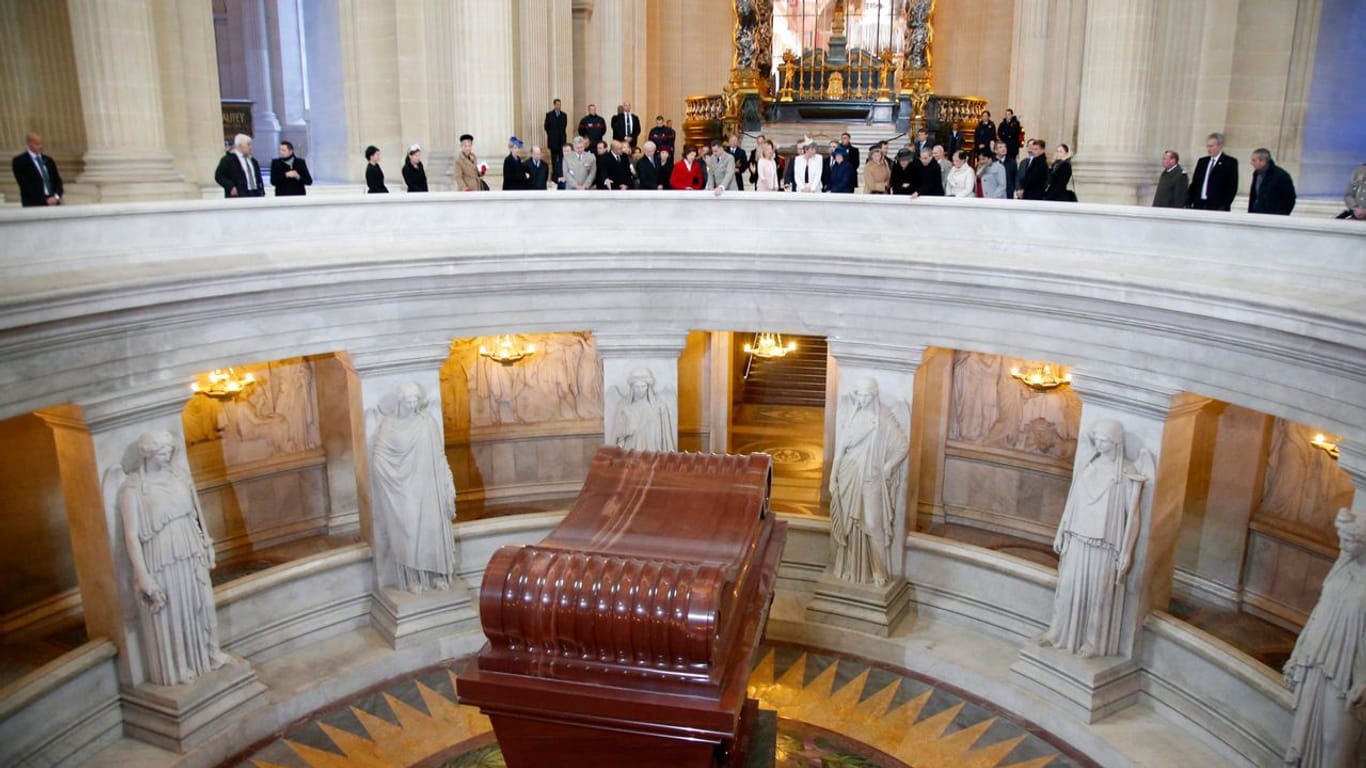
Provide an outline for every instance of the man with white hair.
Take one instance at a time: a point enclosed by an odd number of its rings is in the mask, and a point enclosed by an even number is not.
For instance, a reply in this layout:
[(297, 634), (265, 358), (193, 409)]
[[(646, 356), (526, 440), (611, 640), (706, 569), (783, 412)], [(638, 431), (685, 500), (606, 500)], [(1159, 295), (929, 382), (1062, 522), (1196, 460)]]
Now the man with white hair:
[(259, 164), (252, 156), (253, 141), (250, 136), (238, 133), (234, 138), (234, 146), (220, 160), (214, 175), (215, 182), (224, 189), (225, 198), (263, 196), (264, 192)]

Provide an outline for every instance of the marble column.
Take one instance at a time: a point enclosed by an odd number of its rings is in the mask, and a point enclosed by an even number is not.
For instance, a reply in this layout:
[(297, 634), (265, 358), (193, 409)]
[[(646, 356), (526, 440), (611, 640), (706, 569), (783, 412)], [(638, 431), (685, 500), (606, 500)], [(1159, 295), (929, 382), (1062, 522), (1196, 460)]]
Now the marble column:
[[(883, 584), (873, 579), (867, 583), (843, 577), (836, 564), (837, 550), (841, 548), (832, 537), (831, 563), (818, 581), (806, 613), (807, 620), (889, 637), (910, 609), (910, 589), (903, 573), (908, 510), (915, 507), (911, 499), (910, 451), (913, 397), (916, 371), (922, 362), (926, 347), (911, 347), (829, 338), (829, 353), (838, 365), (836, 429), (832, 439), (827, 435), (825, 451), (832, 476), (841, 473), (839, 448), (850, 436), (840, 432), (850, 428), (850, 420), (856, 409), (871, 409), (877, 416), (878, 432), (865, 438), (879, 446), (872, 453), (888, 465), (876, 469), (887, 474), (886, 484), (892, 487), (885, 523), (892, 542), (886, 564), (887, 578)], [(859, 393), (866, 390), (869, 381), (877, 383), (876, 402), (859, 404)], [(851, 553), (863, 545), (853, 542), (863, 528), (855, 526), (844, 549)], [(831, 517), (837, 518), (837, 499), (831, 499)], [(829, 475), (822, 484), (830, 486)], [(832, 530), (839, 522), (832, 518)], [(855, 515), (863, 510), (849, 509)]]
[(268, 16), (272, 21), (271, 38), (274, 44), (275, 65), (272, 69), (271, 85), (276, 115), (280, 122), (280, 139), (294, 142), (296, 151), (307, 159), (310, 152), (308, 116), (309, 106), (309, 85), (305, 71), (305, 28), (301, 0), (269, 0)]
[(552, 101), (559, 97), (562, 108), (575, 124), (569, 126), (569, 134), (573, 133), (579, 114), (574, 98), (573, 17), (571, 0), (518, 0), (519, 49), (522, 53), (518, 78), (520, 86), (520, 103), (518, 113), (517, 134), (530, 146), (534, 144), (542, 147), (548, 159), (549, 151), (543, 126), (545, 113), (550, 110)]
[(705, 450), (714, 453), (728, 453), (734, 392), (733, 363), (733, 343), (734, 335), (730, 332), (715, 332), (710, 332), (710, 365), (709, 420), (710, 428), (709, 443)]
[(342, 70), (350, 154), (346, 177), (353, 181), (363, 181), (365, 162), (362, 151), (367, 145), (375, 145), (383, 151), (382, 167), (386, 167), (386, 184), (402, 186), (400, 170), (406, 147), (401, 132), (398, 41), (396, 10), (393, 3), (340, 3), (340, 29)]
[(407, 143), (420, 143), (424, 149), (424, 165), (427, 171), (429, 186), (433, 191), (448, 191), (453, 185), (454, 154), (458, 151), (458, 137), (462, 131), (457, 130), (454, 58), (456, 54), (449, 43), (453, 21), (453, 9), (449, 0), (422, 0), (422, 13), (425, 71), (421, 74), (426, 90), (426, 131), (423, 135), (405, 123), (403, 127)]
[[(221, 196), (221, 191), (212, 178), (223, 151), (222, 117), (212, 7), (205, 3), (185, 3), (174, 0), (155, 0), (154, 10), (158, 42), (164, 114), (168, 142), (177, 167), (186, 180), (215, 197)], [(263, 172), (268, 171), (270, 157), (274, 156), (276, 145), (257, 140), (256, 149)]]
[[(244, 60), (247, 79), (248, 96), (252, 101), (252, 114), (255, 145), (265, 158), (275, 157), (281, 131), (281, 124), (275, 110), (275, 100), (272, 74), (279, 64), (277, 57), (278, 45), (272, 45), (272, 40), (278, 43), (278, 29), (272, 29), (267, 10), (267, 0), (242, 0), (229, 6), (238, 13), (246, 50)], [(263, 173), (269, 170), (267, 163)]]
[(626, 0), (596, 0), (592, 15), (591, 25), (596, 66), (591, 71), (589, 102), (598, 104), (599, 112), (610, 123), (618, 105), (629, 101), (637, 118), (642, 114), (646, 99), (647, 49), (647, 36), (645, 32), (646, 9), (640, 4)]
[(507, 153), (507, 141), (516, 128), (516, 89), (514, 81), (514, 18), (512, 0), (453, 0), (455, 77), (456, 109), (456, 134), (470, 133), (474, 138), (474, 151), (479, 161), (487, 164), (488, 170), (485, 180), (491, 189), (500, 189), (502, 161)]
[(243, 711), (265, 703), (268, 694), (247, 661), (231, 655), (227, 664), (187, 684), (166, 687), (150, 682), (139, 616), (141, 608), (124, 537), (124, 525), (115, 501), (128, 456), (136, 456), (136, 444), (142, 434), (161, 429), (171, 434), (176, 449), (172, 462), (189, 477), (181, 413), (190, 392), (187, 382), (136, 391), (121, 391), (118, 398), (38, 411), (53, 431), (89, 635), (109, 637), (118, 647), (117, 668), (123, 702), (125, 734), (172, 751), (186, 751), (208, 738)]
[(1112, 371), (1092, 372), (1074, 369), (1072, 386), (1083, 402), (1073, 479), (1081, 477), (1094, 454), (1089, 438), (1100, 420), (1114, 420), (1124, 426), (1124, 458), (1146, 477), (1136, 514), (1137, 537), (1130, 567), (1115, 597), (1118, 655), (1090, 658), (1028, 643), (1012, 667), (1012, 679), (1069, 711), (1083, 722), (1095, 722), (1136, 702), (1140, 687), (1140, 641), (1144, 619), (1152, 609), (1166, 610), (1175, 569), (1175, 553), (1184, 511), (1188, 505), (1201, 503), (1206, 492), (1213, 453), (1215, 422), (1224, 404), (1178, 390), (1177, 385), (1155, 381), (1150, 374)]
[(92, 202), (144, 200), (201, 196), (197, 187), (186, 183), (176, 168), (166, 138), (151, 0), (71, 0), (68, 5), (87, 141), (84, 172), (68, 191), (68, 200)]
[(687, 343), (687, 332), (666, 330), (654, 331), (648, 329), (637, 332), (594, 331), (594, 343), (603, 363), (604, 419), (604, 443), (610, 445), (622, 443), (629, 448), (637, 444), (622, 436), (631, 431), (621, 422), (624, 404), (631, 401), (633, 376), (647, 371), (653, 380), (652, 401), (658, 404), (662, 416), (672, 417), (673, 435), (664, 435), (664, 449), (677, 451), (678, 439), (677, 427), (679, 410), (678, 359)]
[(568, 105), (564, 105), (571, 116), (569, 131), (571, 135), (576, 129), (578, 116), (585, 114), (588, 103), (596, 103), (597, 95), (591, 92), (596, 88), (596, 71), (598, 55), (591, 26), (595, 4), (594, 0), (572, 0), (571, 11), (572, 24), (571, 31), (572, 61), (572, 110)]
[[(421, 342), (395, 349), (350, 354), (355, 377), (359, 379), (361, 408), (365, 425), (364, 450), (354, 462), (357, 488), (362, 488), (360, 510), (362, 526), (373, 549), (377, 573), (377, 585), (371, 610), (371, 624), (395, 650), (463, 630), (477, 620), (469, 589), (460, 578), (454, 578), (449, 588), (416, 593), (405, 591), (385, 582), (387, 529), (390, 521), (374, 518), (373, 485), (371, 478), (370, 459), (375, 432), (383, 416), (380, 410), (382, 401), (392, 400), (400, 385), (411, 382), (421, 387), (427, 399), (427, 412), (439, 427), (442, 423), (440, 369), (449, 356), (450, 344), (444, 341), (439, 343)], [(459, 576), (459, 543), (457, 539), (457, 577)], [(459, 519), (460, 498), (456, 497), (456, 515)], [(358, 415), (352, 411), (353, 425)]]
[(1140, 187), (1152, 182), (1154, 159), (1150, 146), (1150, 81), (1152, 77), (1156, 20), (1155, 0), (1092, 0), (1088, 8), (1078, 136), (1074, 164), (1074, 182), (1079, 198), (1088, 202), (1137, 204)]

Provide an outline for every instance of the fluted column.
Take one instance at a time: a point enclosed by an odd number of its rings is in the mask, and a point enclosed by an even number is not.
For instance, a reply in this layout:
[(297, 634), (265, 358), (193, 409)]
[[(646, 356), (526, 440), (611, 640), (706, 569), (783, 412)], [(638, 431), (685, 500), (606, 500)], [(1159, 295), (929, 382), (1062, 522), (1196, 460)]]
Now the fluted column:
[(1150, 82), (1153, 69), (1153, 46), (1156, 30), (1155, 0), (1092, 0), (1088, 11), (1076, 157), (1073, 163), (1078, 196), (1085, 201), (1137, 204), (1139, 186), (1151, 181), (1154, 159), (1149, 149)]
[[(268, 21), (265, 0), (244, 0), (235, 6), (240, 15), (245, 47), (245, 67), (247, 75), (248, 93), (253, 102), (252, 109), (254, 139), (262, 154), (258, 159), (275, 157), (280, 137), (280, 122), (275, 110), (275, 103), (272, 70), (279, 65), (272, 53), (278, 49), (278, 45), (272, 45), (272, 39), (278, 43), (278, 29), (272, 31)], [(268, 163), (263, 172), (269, 170)]]
[(572, 0), (571, 10), (572, 26), (571, 30), (572, 58), (572, 110), (565, 105), (571, 117), (569, 128), (570, 135), (574, 132), (577, 124), (577, 117), (585, 113), (588, 104), (596, 103), (597, 95), (593, 92), (596, 88), (596, 70), (598, 55), (595, 39), (591, 27), (595, 4), (594, 0)]
[[(220, 89), (218, 81), (212, 6), (202, 3), (184, 3), (177, 0), (155, 0), (154, 9), (162, 81), (163, 109), (168, 141), (178, 169), (186, 180), (202, 188), (214, 188), (213, 174), (222, 151), (223, 136)], [(257, 146), (264, 171), (268, 170), (268, 160), (275, 151), (275, 145), (258, 141)]]
[(577, 116), (576, 106), (573, 102), (572, 9), (570, 0), (518, 0), (519, 49), (521, 54), (520, 89), (520, 106), (518, 113), (517, 135), (530, 144), (540, 145), (549, 155), (543, 124), (544, 114), (550, 109), (552, 100), (559, 98), (567, 115)]
[(507, 148), (507, 140), (516, 128), (513, 37), (514, 33), (512, 0), (456, 0), (453, 7), (455, 64), (456, 134), (470, 133), (474, 138), (474, 150), (480, 161), (488, 164), (489, 172), (486, 180), (492, 190), (501, 187), (501, 164)]
[(452, 188), (453, 159), (458, 147), (459, 132), (456, 122), (456, 98), (454, 82), (454, 52), (449, 44), (453, 10), (449, 0), (423, 0), (423, 28), (425, 41), (426, 135), (419, 135), (404, 124), (405, 141), (422, 143), (429, 184), (432, 190), (448, 190)]
[(340, 4), (341, 52), (349, 140), (347, 177), (355, 181), (363, 180), (365, 165), (362, 150), (368, 145), (375, 145), (385, 153), (380, 165), (385, 169), (388, 185), (401, 184), (400, 172), (406, 145), (402, 140), (399, 93), (399, 67), (396, 10), (393, 3), (353, 2)]
[(68, 4), (88, 146), (84, 172), (78, 181), (86, 188), (69, 192), (68, 197), (102, 201), (151, 199), (199, 196), (199, 189), (186, 183), (175, 167), (166, 138), (151, 0), (72, 0)]

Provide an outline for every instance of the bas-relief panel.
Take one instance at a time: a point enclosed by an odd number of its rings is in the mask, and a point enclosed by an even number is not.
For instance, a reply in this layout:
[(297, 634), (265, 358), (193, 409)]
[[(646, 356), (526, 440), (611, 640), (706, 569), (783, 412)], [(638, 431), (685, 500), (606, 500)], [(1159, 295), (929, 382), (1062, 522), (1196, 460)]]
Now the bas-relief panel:
[(1269, 521), (1273, 525), (1291, 530), (1304, 537), (1336, 548), (1334, 521), (1338, 509), (1351, 506), (1354, 490), (1350, 479), (1331, 457), (1310, 444), (1315, 432), (1306, 426), (1282, 419), (1276, 419), (1273, 428), (1271, 445), (1269, 450), (1265, 485), (1256, 518)]
[(190, 467), (221, 565), (262, 548), (326, 530), (329, 505), (325, 459), (321, 446), (314, 364), (298, 358), (236, 368), (238, 374), (252, 373), (257, 382), (244, 396), (222, 401), (199, 394), (191, 398), (182, 413)]
[(509, 504), (573, 496), (582, 483), (596, 449), (602, 445), (603, 386), (601, 361), (591, 335), (585, 332), (521, 335), (517, 343), (534, 345), (536, 354), (507, 366), (478, 355), (479, 339), (457, 340), (452, 346), (451, 355), (441, 369), (442, 409), (448, 455), (462, 506), (496, 503)]
[(1042, 541), (1051, 541), (1065, 503), (1077, 441), (1081, 407), (1080, 398), (1067, 387), (1044, 393), (1033, 391), (1010, 376), (1011, 367), (1029, 365), (1029, 361), (974, 352), (956, 351), (954, 357), (943, 492), (945, 511), (950, 521), (998, 530)]

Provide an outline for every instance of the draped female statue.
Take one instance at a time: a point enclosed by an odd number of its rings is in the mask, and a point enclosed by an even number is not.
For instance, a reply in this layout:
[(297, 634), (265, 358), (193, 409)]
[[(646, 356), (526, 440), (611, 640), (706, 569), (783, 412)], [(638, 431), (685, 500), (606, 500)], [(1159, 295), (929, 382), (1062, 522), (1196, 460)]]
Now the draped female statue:
[(835, 577), (845, 580), (882, 586), (890, 580), (891, 549), (894, 543), (897, 519), (904, 511), (906, 488), (908, 445), (907, 431), (890, 409), (880, 401), (877, 381), (863, 378), (840, 403), (830, 484), (830, 507)]
[(415, 382), (403, 382), (379, 403), (380, 420), (371, 440), (372, 507), (376, 528), (384, 537), (380, 543), (383, 582), (410, 592), (449, 588), (457, 564), (451, 522), (455, 514), (455, 485), (445, 456), (443, 429), (429, 409), (424, 389)]
[(187, 472), (174, 465), (175, 439), (165, 430), (144, 433), (125, 453), (125, 461), (106, 476), (106, 491), (115, 489), (114, 504), (120, 518), (137, 594), (141, 642), (148, 680), (164, 687), (190, 683), (230, 660), (219, 648), (216, 611), (209, 571), (215, 566), (213, 543), (206, 530), (194, 485)]
[(1323, 583), (1320, 598), (1299, 637), (1284, 670), (1286, 684), (1294, 693), (1294, 716), (1285, 764), (1297, 768), (1361, 768), (1366, 762), (1366, 656), (1366, 515), (1342, 508), (1336, 519), (1341, 553)]
[(677, 451), (677, 432), (675, 419), (669, 403), (656, 392), (654, 375), (647, 369), (634, 369), (628, 376), (629, 393), (623, 393), (614, 413), (611, 443), (627, 450)]
[(1050, 627), (1038, 642), (1085, 657), (1108, 656), (1120, 654), (1120, 632), (1125, 578), (1131, 566), (1139, 532), (1143, 486), (1154, 474), (1150, 453), (1140, 450), (1137, 465), (1126, 458), (1124, 448), (1124, 428), (1118, 421), (1097, 420), (1088, 436), (1091, 445), (1087, 460), (1073, 479), (1053, 548), (1060, 556), (1059, 575)]

